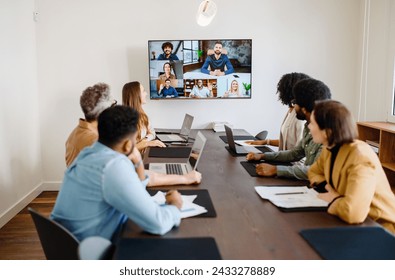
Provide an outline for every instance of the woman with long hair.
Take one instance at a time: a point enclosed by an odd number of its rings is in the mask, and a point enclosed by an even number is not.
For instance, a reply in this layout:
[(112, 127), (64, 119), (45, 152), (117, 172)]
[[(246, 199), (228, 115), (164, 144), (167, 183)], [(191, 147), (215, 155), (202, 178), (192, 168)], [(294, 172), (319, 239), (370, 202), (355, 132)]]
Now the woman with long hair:
[(239, 90), (239, 84), (237, 80), (233, 80), (231, 83), (230, 89), (224, 93), (224, 97), (227, 98), (238, 97), (242, 97)]
[(147, 93), (142, 85), (137, 81), (127, 83), (123, 86), (122, 95), (122, 101), (123, 105), (131, 107), (139, 112), (139, 121), (137, 127), (138, 131), (137, 138), (137, 147), (140, 152), (144, 151), (148, 147), (167, 147), (164, 143), (158, 140), (155, 140), (156, 135), (154, 130), (150, 124), (147, 114), (144, 111), (142, 105), (146, 103)]
[[(137, 137), (136, 146), (139, 151), (142, 152), (148, 147), (167, 147), (164, 143), (155, 139), (155, 131), (151, 126), (147, 115), (141, 106), (146, 103), (147, 93), (142, 85), (138, 81), (134, 81), (124, 84), (122, 91), (122, 101), (123, 105), (128, 106), (138, 111), (139, 115), (139, 119), (137, 127)], [(148, 186), (152, 187), (153, 186), (178, 185), (198, 184), (201, 182), (202, 174), (194, 170), (185, 175), (163, 174), (147, 170), (145, 171), (149, 176)]]

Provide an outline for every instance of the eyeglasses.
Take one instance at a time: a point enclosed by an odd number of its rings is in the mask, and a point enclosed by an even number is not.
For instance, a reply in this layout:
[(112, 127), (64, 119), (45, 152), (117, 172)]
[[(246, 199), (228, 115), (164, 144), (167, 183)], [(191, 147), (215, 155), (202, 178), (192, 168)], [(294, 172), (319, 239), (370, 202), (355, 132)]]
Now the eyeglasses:
[(112, 104), (111, 107), (113, 107), (117, 104), (117, 100), (114, 99)]

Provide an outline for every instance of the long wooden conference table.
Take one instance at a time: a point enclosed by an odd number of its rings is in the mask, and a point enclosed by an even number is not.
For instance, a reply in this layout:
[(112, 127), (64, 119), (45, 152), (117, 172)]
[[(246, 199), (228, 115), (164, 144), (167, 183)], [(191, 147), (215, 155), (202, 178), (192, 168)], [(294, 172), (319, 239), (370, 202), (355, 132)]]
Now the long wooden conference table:
[[(338, 227), (350, 226), (336, 217), (328, 214), (324, 211), (282, 212), (270, 202), (262, 199), (255, 191), (254, 186), (265, 185), (305, 185), (306, 182), (290, 179), (251, 177), (239, 162), (245, 161), (245, 156), (233, 157), (225, 148), (226, 144), (218, 137), (226, 133), (209, 130), (200, 130), (208, 140), (198, 165), (198, 171), (202, 173), (202, 181), (199, 185), (191, 186), (178, 186), (154, 188), (160, 190), (172, 188), (181, 189), (207, 189), (213, 203), (217, 217), (194, 217), (183, 219), (180, 226), (172, 230), (163, 236), (151, 235), (142, 231), (139, 227), (129, 220), (123, 230), (122, 237), (167, 238), (196, 237), (211, 237), (215, 239), (223, 259), (232, 260), (268, 259), (272, 260), (309, 259), (320, 259), (320, 257), (298, 233), (304, 229)], [(168, 163), (169, 159), (162, 159), (145, 157), (144, 163), (164, 161)], [(376, 223), (369, 219), (359, 226), (376, 226)], [(249, 134), (242, 130), (234, 130), (235, 135)], [(193, 138), (197, 131), (191, 131)], [(176, 162), (180, 159), (171, 159)]]

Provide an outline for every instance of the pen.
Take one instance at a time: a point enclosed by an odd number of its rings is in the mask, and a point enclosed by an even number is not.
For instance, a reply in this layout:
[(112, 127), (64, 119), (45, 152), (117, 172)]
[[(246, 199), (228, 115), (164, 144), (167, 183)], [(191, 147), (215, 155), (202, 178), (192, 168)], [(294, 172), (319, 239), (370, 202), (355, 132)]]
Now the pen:
[(275, 195), (282, 195), (297, 194), (304, 194), (307, 192), (289, 192), (287, 193), (275, 193)]

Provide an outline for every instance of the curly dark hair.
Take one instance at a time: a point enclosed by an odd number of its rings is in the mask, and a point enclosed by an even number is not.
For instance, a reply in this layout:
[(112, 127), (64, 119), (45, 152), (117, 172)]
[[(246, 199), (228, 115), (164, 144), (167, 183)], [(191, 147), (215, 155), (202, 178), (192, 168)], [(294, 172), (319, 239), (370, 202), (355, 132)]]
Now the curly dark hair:
[(173, 49), (173, 44), (170, 42), (164, 42), (162, 45), (162, 51), (163, 49), (163, 52), (166, 47), (170, 47), (172, 51)]
[(295, 104), (300, 105), (298, 106), (305, 108), (310, 114), (313, 110), (316, 101), (321, 100), (331, 99), (331, 94), (330, 90), (327, 85), (326, 85), (321, 81), (311, 78), (301, 80), (295, 84), (292, 91), (295, 98)]
[(279, 99), (283, 105), (287, 105), (288, 107), (292, 107), (291, 101), (295, 98), (294, 97), (292, 91), (293, 86), (300, 80), (310, 78), (309, 76), (303, 73), (299, 73), (294, 72), (290, 73), (289, 73), (282, 76), (277, 85), (277, 94), (279, 95)]
[(113, 107), (108, 108), (101, 113), (98, 118), (98, 129), (99, 137), (98, 141), (103, 144), (109, 147), (112, 147), (119, 142), (127, 137), (129, 137), (137, 131), (137, 127), (139, 115), (137, 111), (127, 106), (118, 105)]

